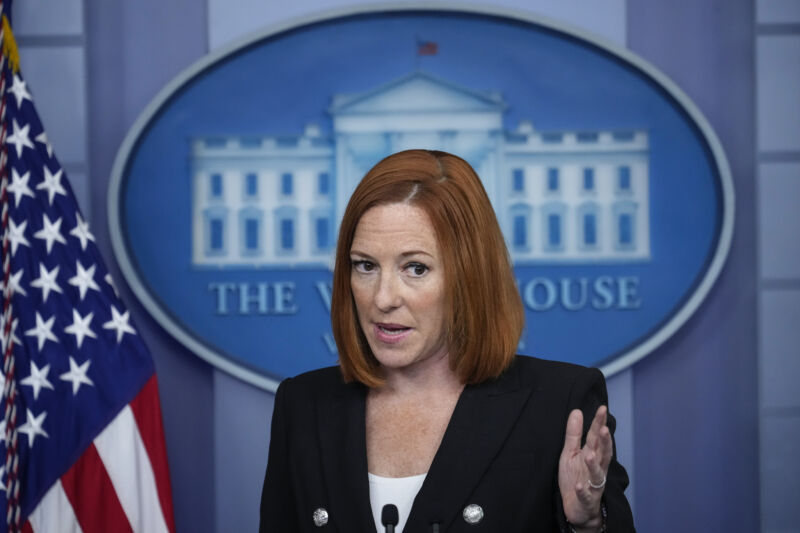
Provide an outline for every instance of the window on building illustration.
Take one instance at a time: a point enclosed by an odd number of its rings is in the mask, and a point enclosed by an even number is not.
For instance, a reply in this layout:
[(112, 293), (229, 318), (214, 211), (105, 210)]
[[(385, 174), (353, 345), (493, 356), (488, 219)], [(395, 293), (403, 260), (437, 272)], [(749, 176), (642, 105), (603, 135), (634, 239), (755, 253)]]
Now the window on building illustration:
[(593, 191), (595, 188), (595, 176), (594, 169), (588, 167), (583, 169), (583, 191)]
[(595, 213), (585, 213), (583, 216), (583, 239), (584, 245), (591, 247), (595, 246), (597, 243), (597, 217)]
[(228, 254), (228, 245), (226, 236), (228, 215), (228, 210), (225, 206), (215, 203), (204, 209), (202, 214), (203, 220), (202, 226), (203, 230), (203, 252), (206, 257), (218, 257)]
[(618, 215), (618, 242), (620, 247), (627, 248), (633, 246), (633, 215), (629, 213), (622, 213)]
[(512, 188), (513, 192), (523, 192), (525, 187), (525, 178), (524, 169), (520, 168), (515, 168), (512, 172)]
[(598, 249), (601, 236), (600, 233), (600, 215), (601, 209), (599, 204), (594, 201), (588, 201), (577, 207), (576, 227), (577, 233), (576, 237), (579, 250), (586, 251)]
[(296, 147), (299, 141), (296, 136), (276, 136), (275, 139), (276, 146), (283, 148), (287, 148)]
[(219, 173), (212, 173), (210, 179), (210, 190), (212, 198), (221, 198), (223, 194), (223, 188), (222, 175)]
[(219, 137), (221, 138), (206, 138), (204, 141), (205, 146), (209, 148), (223, 148), (227, 146), (227, 139)]
[(330, 192), (330, 176), (328, 172), (320, 172), (318, 175), (318, 194), (322, 196), (327, 196)]
[(316, 246), (318, 250), (326, 250), (330, 248), (329, 219), (322, 217), (316, 219), (315, 225), (316, 239)]
[(533, 239), (531, 231), (532, 211), (531, 204), (519, 202), (509, 206), (507, 236), (509, 246), (513, 252), (525, 252), (530, 251)]
[(578, 132), (576, 136), (577, 141), (582, 143), (597, 142), (599, 137), (597, 132)]
[[(299, 211), (297, 207), (292, 205), (283, 205), (273, 210), (272, 239), (274, 246), (274, 253), (279, 256), (285, 256), (294, 255), (300, 251), (299, 247), (301, 243), (298, 234), (298, 215)], [(314, 240), (302, 239), (303, 243), (308, 242), (309, 246)]]
[(513, 217), (513, 247), (519, 249), (528, 247), (527, 222), (527, 217), (523, 215), (517, 215)]
[(624, 199), (614, 203), (612, 207), (614, 226), (613, 230), (614, 246), (617, 251), (633, 251), (637, 249), (637, 210), (639, 207), (638, 203), (629, 199)]
[(293, 174), (288, 172), (281, 174), (281, 194), (284, 196), (291, 196), (293, 193)]
[(262, 146), (262, 139), (255, 137), (246, 137), (239, 140), (240, 146), (243, 148), (258, 148)]
[(257, 196), (258, 192), (258, 186), (257, 177), (256, 173), (250, 173), (246, 174), (245, 179), (245, 193), (247, 197), (253, 197)]
[(543, 143), (558, 143), (562, 142), (563, 138), (563, 133), (542, 133), (541, 138)]
[(618, 168), (618, 189), (621, 191), (627, 192), (631, 190), (631, 170), (629, 166), (622, 166)]
[(246, 218), (244, 226), (244, 238), (245, 250), (250, 252), (257, 251), (259, 247), (258, 245), (259, 241), (259, 220), (255, 218)]
[(558, 191), (559, 187), (559, 168), (552, 167), (547, 169), (547, 190), (550, 192), (554, 192)]
[(214, 218), (209, 221), (209, 251), (212, 253), (221, 253), (224, 249), (224, 224), (222, 219), (218, 218)]
[(262, 220), (263, 214), (260, 208), (252, 205), (248, 205), (239, 211), (238, 215), (239, 225), (239, 243), (241, 256), (252, 256), (260, 254), (262, 250), (263, 232)]
[(560, 214), (551, 214), (547, 216), (547, 227), (548, 245), (551, 247), (560, 247), (562, 243), (562, 230), (561, 226), (562, 220)]
[(292, 219), (285, 218), (280, 220), (280, 241), (282, 250), (287, 251), (294, 249), (294, 220)]

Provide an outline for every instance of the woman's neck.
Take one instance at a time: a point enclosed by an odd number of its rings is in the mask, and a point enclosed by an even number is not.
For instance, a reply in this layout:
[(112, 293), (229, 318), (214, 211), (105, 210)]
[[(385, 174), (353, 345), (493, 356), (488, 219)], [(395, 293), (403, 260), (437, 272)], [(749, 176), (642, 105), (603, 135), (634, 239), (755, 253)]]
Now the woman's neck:
[(396, 397), (404, 397), (459, 394), (464, 386), (454, 371), (450, 368), (447, 353), (437, 357), (429, 359), (411, 367), (397, 368), (384, 368), (385, 383), (382, 387), (376, 388), (372, 392), (378, 395), (390, 395)]

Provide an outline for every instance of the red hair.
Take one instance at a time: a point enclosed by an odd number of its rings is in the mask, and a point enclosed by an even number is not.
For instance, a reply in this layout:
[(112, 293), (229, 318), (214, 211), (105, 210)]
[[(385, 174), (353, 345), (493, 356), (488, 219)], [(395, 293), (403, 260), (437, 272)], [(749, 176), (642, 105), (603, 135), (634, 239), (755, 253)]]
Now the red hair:
[(504, 239), (491, 204), (478, 176), (469, 164), (459, 157), (440, 151), (410, 150), (394, 154), (382, 160), (366, 174), (354, 191), (344, 213), (339, 233), (333, 279), (331, 314), (333, 333), (338, 348), (340, 365), (345, 381), (358, 381), (370, 387), (380, 386), (383, 382), (381, 370), (360, 327), (350, 284), (351, 274), (350, 251), (358, 222), (368, 210), (375, 206), (396, 203), (406, 203), (425, 210), (433, 226), (442, 255), (445, 277), (445, 295), (448, 314), (445, 318), (450, 366), (464, 384), (473, 384), (499, 376), (512, 362), (524, 323), (523, 309)]

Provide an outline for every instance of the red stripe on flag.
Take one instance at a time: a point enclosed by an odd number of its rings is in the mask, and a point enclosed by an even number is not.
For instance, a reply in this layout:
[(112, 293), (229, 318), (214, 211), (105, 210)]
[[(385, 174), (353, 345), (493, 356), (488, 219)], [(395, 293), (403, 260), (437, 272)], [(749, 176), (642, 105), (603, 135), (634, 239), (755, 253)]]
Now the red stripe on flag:
[(165, 521), (170, 532), (175, 533), (170, 481), (158, 392), (157, 380), (154, 374), (130, 404), (145, 448), (149, 457), (158, 490), (158, 495)]
[(29, 521), (27, 521), (23, 524), (22, 529), (21, 528), (22, 533), (34, 533), (31, 525)]
[(132, 532), (131, 526), (120, 503), (112, 483), (94, 444), (90, 444), (83, 454), (61, 478), (61, 482), (65, 493), (72, 506), (78, 522), (84, 533), (105, 533), (111, 531), (122, 533)]

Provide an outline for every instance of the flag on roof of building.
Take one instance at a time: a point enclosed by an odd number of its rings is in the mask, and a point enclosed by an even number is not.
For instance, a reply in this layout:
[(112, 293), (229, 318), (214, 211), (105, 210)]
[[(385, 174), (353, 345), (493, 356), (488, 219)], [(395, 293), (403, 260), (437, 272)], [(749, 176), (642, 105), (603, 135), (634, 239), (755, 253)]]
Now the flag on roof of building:
[(431, 41), (421, 41), (417, 40), (417, 54), (421, 56), (432, 55), (436, 55), (438, 52), (438, 43)]
[(10, 25), (10, 0), (0, 2), (2, 17), (2, 58), (0, 66), (0, 201), (2, 208), (2, 376), (3, 392), (0, 419), (0, 532), (175, 532), (162, 424), (153, 361), (117, 292), (62, 169), (57, 160), (32, 102), (32, 92), (19, 71), (19, 59)]

